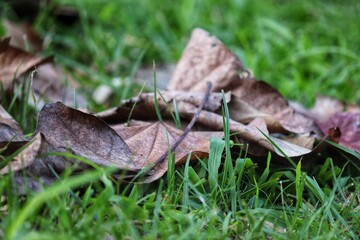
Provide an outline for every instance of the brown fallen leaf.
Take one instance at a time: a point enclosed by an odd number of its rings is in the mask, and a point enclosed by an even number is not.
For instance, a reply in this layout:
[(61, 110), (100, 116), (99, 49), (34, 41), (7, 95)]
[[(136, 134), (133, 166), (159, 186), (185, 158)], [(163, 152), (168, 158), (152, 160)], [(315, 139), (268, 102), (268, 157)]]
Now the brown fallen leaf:
[(5, 124), (18, 131), (21, 132), (21, 130), (17, 122), (12, 118), (8, 112), (6, 112), (4, 108), (0, 105), (0, 123), (1, 123)]
[[(109, 124), (124, 123), (128, 118), (131, 111), (131, 119), (146, 120), (152, 120), (157, 119), (154, 102), (154, 93), (145, 93), (137, 97), (122, 101), (122, 106), (114, 108), (98, 113), (97, 116)], [(198, 93), (179, 91), (160, 91), (157, 95), (157, 100), (161, 114), (164, 119), (171, 119), (171, 115), (168, 108), (169, 105), (172, 111), (175, 112), (174, 105), (174, 100), (178, 103), (185, 102), (192, 104), (195, 108), (200, 106), (201, 101), (204, 97), (205, 93)], [(204, 107), (205, 110), (216, 111), (221, 110), (222, 100), (222, 95), (219, 93), (212, 93)], [(225, 95), (227, 101), (230, 101), (230, 93)], [(133, 105), (137, 106), (132, 111)], [(163, 100), (161, 96), (164, 96)]]
[(22, 139), (15, 139), (10, 142), (5, 141), (1, 140), (0, 143), (0, 148), (6, 148), (2, 155), (9, 155), (15, 152), (27, 144), (26, 148), (13, 158), (10, 163), (0, 170), (0, 174), (6, 174), (10, 172), (16, 172), (29, 166), (34, 162), (35, 158), (39, 152), (41, 145), (42, 140), (41, 138), (41, 134), (37, 134), (31, 141), (27, 141)]
[[(161, 122), (150, 123), (137, 121), (134, 126), (134, 122), (127, 127), (124, 124), (111, 126), (123, 138), (130, 148), (134, 155), (138, 156), (137, 166), (144, 168), (152, 164), (155, 164), (162, 155), (167, 152), (176, 141), (180, 138), (183, 133), (184, 132), (166, 124)], [(175, 156), (175, 165), (183, 164), (186, 160), (190, 152), (191, 154), (190, 160), (194, 160), (198, 157), (203, 158), (208, 156), (211, 136), (221, 136), (222, 133), (197, 132), (197, 133), (190, 132), (175, 150), (174, 152)], [(166, 160), (155, 166), (148, 174), (151, 175), (145, 178), (144, 182), (151, 182), (161, 177), (168, 170), (168, 161)]]
[(33, 52), (38, 52), (42, 50), (42, 46), (43, 42), (41, 38), (33, 29), (31, 25), (27, 23), (19, 24), (6, 20), (5, 19), (4, 23), (6, 34), (6, 35), (11, 36), (11, 39), (10, 44), (15, 47), (25, 50), (29, 50)]
[(22, 133), (20, 130), (13, 128), (10, 126), (6, 124), (0, 122), (0, 141), (8, 142), (13, 141), (25, 141), (25, 139), (22, 135)]
[(330, 97), (324, 96), (317, 96), (316, 101), (314, 105), (310, 110), (306, 109), (299, 104), (294, 105), (298, 111), (310, 118), (314, 119), (315, 122), (319, 127), (323, 135), (327, 135), (332, 142), (338, 143), (353, 150), (360, 152), (360, 145), (358, 145), (358, 140), (359, 128), (358, 126), (360, 121), (359, 116), (360, 112), (360, 108), (353, 104), (349, 104)]
[(308, 133), (304, 134), (300, 134), (293, 136), (294, 135), (286, 136), (281, 136), (280, 139), (287, 142), (294, 144), (303, 148), (305, 148), (311, 150), (314, 148), (315, 141), (316, 139), (312, 134)]
[[(98, 114), (99, 117), (109, 124), (122, 123), (126, 121), (132, 108), (133, 110), (131, 119), (134, 119), (147, 121), (156, 119), (154, 100), (152, 92), (149, 94), (142, 94), (139, 98), (135, 98), (125, 101), (123, 105), (117, 108), (112, 109)], [(232, 133), (236, 133), (238, 141), (245, 144), (250, 144), (249, 150), (251, 154), (258, 156), (266, 155), (269, 150), (275, 153), (275, 149), (265, 136), (260, 132), (258, 128), (262, 129), (262, 127), (254, 125), (248, 126), (232, 119), (230, 119), (230, 129)], [(220, 105), (221, 101), (219, 97), (219, 93), (211, 93), (209, 102), (200, 113), (197, 123), (203, 126), (209, 131), (223, 131), (223, 118), (220, 109)], [(189, 93), (182, 95), (181, 92), (174, 92), (181, 95), (172, 95), (171, 93), (163, 92), (163, 95), (166, 101), (170, 103), (174, 98), (177, 99), (177, 110), (181, 119), (189, 122), (198, 109), (197, 101), (194, 101), (195, 95), (204, 96), (204, 94), (196, 93)], [(297, 147), (290, 143), (285, 147), (284, 152), (289, 156), (298, 156), (302, 154), (306, 154), (310, 151), (302, 145)], [(158, 103), (161, 113), (164, 119), (171, 119), (170, 111), (174, 111), (172, 104), (169, 104), (170, 112), (162, 98), (158, 98)], [(264, 150), (268, 151), (260, 151), (259, 145)], [(185, 97), (190, 95), (190, 100)], [(232, 100), (228, 100), (230, 105)], [(282, 143), (282, 140), (277, 140)], [(200, 99), (201, 97), (195, 97)]]
[(50, 185), (68, 168), (74, 165), (72, 162), (64, 157), (56, 155), (48, 155), (48, 153), (56, 152), (58, 150), (47, 142), (41, 133), (38, 133), (30, 140), (22, 138), (23, 139), (13, 139), (11, 142), (7, 141), (0, 141), (0, 147), (6, 149), (2, 152), (2, 156), (7, 157), (23, 149), (23, 150), (16, 155), (5, 167), (0, 170), (0, 174), (11, 174), (12, 188), (12, 192), (15, 194), (22, 195), (26, 194), (30, 191), (38, 191), (42, 189), (44, 185)]
[(78, 86), (72, 78), (66, 74), (62, 68), (58, 67), (51, 63), (47, 63), (38, 67), (33, 79), (31, 88), (36, 99), (37, 107), (40, 108), (44, 106), (46, 102), (55, 102), (60, 101), (67, 105), (71, 106), (76, 101), (78, 108), (85, 108), (87, 104), (85, 98), (80, 94), (76, 93), (76, 98), (74, 101), (74, 89), (78, 89)]
[[(78, 86), (75, 82), (69, 75), (65, 73), (63, 69), (51, 63), (36, 66), (36, 71), (33, 76), (31, 88), (36, 99), (36, 106), (39, 110), (47, 101), (53, 102), (60, 101), (68, 105), (72, 105), (74, 101), (74, 97), (73, 92)], [(29, 24), (25, 23), (21, 25), (16, 24), (9, 21), (5, 21), (5, 27), (11, 38), (10, 42), (11, 46), (15, 47), (24, 51), (31, 50), (38, 53), (42, 48), (42, 44), (43, 40), (34, 31)], [(77, 107), (86, 108), (86, 100), (78, 93), (76, 96)], [(29, 103), (34, 104), (31, 100)], [(23, 82), (23, 79), (19, 80)]]
[(9, 45), (9, 38), (0, 41), (0, 80), (5, 90), (11, 87), (13, 80), (17, 78), (27, 72), (45, 63), (52, 61), (52, 57), (42, 58), (26, 52), (18, 48)]
[[(279, 154), (274, 147), (268, 140), (260, 130), (265, 130), (264, 120), (257, 119), (248, 125), (243, 124), (234, 120), (230, 119), (230, 132), (237, 136), (241, 143), (249, 144), (249, 154), (257, 156), (262, 156), (266, 155), (269, 150), (273, 152), (277, 152), (281, 157), (284, 154)], [(203, 110), (200, 115), (197, 122), (206, 126), (210, 129), (214, 130), (219, 131), (223, 130), (223, 117), (222, 115), (207, 111)], [(304, 148), (300, 146), (297, 146), (291, 143), (283, 143), (284, 141), (278, 138), (272, 137), (273, 141), (274, 139), (284, 146), (283, 151), (287, 156), (291, 157), (298, 156), (309, 153), (309, 149)], [(191, 113), (195, 111), (194, 107), (189, 104), (185, 103), (178, 104), (180, 116), (185, 118), (189, 117)], [(260, 146), (267, 151), (260, 151), (258, 146)], [(266, 130), (265, 134), (269, 133)]]
[(136, 157), (129, 148), (120, 136), (104, 122), (95, 116), (67, 107), (58, 101), (57, 103), (51, 104), (46, 104), (41, 111), (39, 115), (36, 133), (42, 133), (47, 141), (54, 147), (56, 151), (62, 152), (70, 149), (73, 154), (84, 157), (101, 166), (113, 166), (123, 170), (137, 171), (139, 168)]
[[(318, 130), (312, 119), (297, 113), (280, 94), (279, 92), (264, 82), (258, 81), (250, 76), (246, 77), (240, 77), (238, 72), (246, 71), (238, 58), (228, 49), (223, 44), (220, 40), (201, 29), (195, 29), (188, 43), (178, 64), (174, 74), (168, 86), (168, 90), (179, 90), (195, 92), (204, 92), (206, 86), (205, 82), (210, 81), (213, 85), (213, 91), (218, 92), (222, 90), (231, 92), (238, 99), (233, 101), (241, 101), (242, 105), (230, 103), (230, 111), (234, 117), (233, 119), (244, 123), (248, 122), (257, 117), (261, 116), (266, 118), (267, 128), (273, 132), (282, 132), (287, 131), (300, 134), (307, 133)], [(245, 110), (244, 114), (240, 112)], [(240, 109), (235, 108), (240, 106)], [(244, 103), (247, 103), (246, 107)]]
[(190, 39), (177, 65), (174, 73), (168, 85), (168, 90), (179, 90), (197, 92), (205, 92), (206, 88), (206, 82), (210, 82), (212, 85), (212, 91), (217, 92), (222, 90), (227, 91), (236, 86), (239, 72), (241, 70), (246, 71), (238, 58), (228, 49), (224, 45), (221, 41), (214, 36), (200, 28), (193, 29), (193, 31)]
[(232, 92), (235, 96), (246, 102), (254, 108), (260, 112), (270, 115), (277, 120), (274, 126), (268, 126), (269, 130), (274, 128), (280, 130), (278, 123), (283, 128), (290, 132), (302, 134), (317, 130), (313, 120), (302, 115), (297, 113), (295, 110), (290, 107), (288, 103), (279, 92), (266, 83), (252, 78), (242, 78), (236, 88), (233, 89)]

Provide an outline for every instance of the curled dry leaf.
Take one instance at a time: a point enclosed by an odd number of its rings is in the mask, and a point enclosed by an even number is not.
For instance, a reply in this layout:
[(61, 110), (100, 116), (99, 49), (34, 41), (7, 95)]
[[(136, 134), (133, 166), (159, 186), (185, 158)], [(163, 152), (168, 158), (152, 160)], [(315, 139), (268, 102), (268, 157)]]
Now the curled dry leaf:
[[(169, 150), (174, 143), (178, 140), (183, 133), (184, 132), (166, 124), (161, 122), (150, 123), (146, 122), (136, 122), (136, 125), (132, 124), (126, 128), (125, 124), (112, 126), (116, 131), (125, 141), (128, 145), (133, 153), (138, 156), (138, 160), (137, 165), (143, 168), (152, 164), (155, 164), (160, 157)], [(223, 133), (195, 132), (197, 133), (190, 132), (186, 137), (174, 151), (175, 157), (175, 164), (179, 165), (185, 162), (190, 152), (191, 154), (191, 160), (197, 159), (197, 157), (203, 158), (208, 156), (211, 136), (221, 136)], [(147, 182), (151, 182), (161, 177), (168, 170), (168, 161), (166, 160), (155, 166), (148, 174), (150, 175), (143, 181)]]
[[(133, 110), (131, 114), (131, 119), (146, 120), (152, 120), (157, 118), (155, 110), (154, 95), (153, 93), (146, 93), (139, 96), (128, 100), (124, 100), (120, 107), (110, 109), (99, 113), (96, 115), (106, 122), (110, 124), (121, 123), (127, 121), (130, 113)], [(200, 104), (205, 94), (203, 93), (198, 93), (178, 91), (162, 91), (157, 93), (157, 98), (158, 104), (161, 114), (163, 118), (171, 118), (168, 107), (174, 112), (174, 100), (178, 105), (178, 103), (185, 102), (192, 104), (195, 108), (200, 106)], [(211, 111), (217, 111), (221, 110), (222, 100), (222, 95), (219, 93), (212, 93), (204, 107), (204, 109)], [(230, 94), (225, 95), (227, 101), (231, 100), (230, 99)], [(136, 107), (133, 109), (134, 104)]]
[[(97, 114), (99, 117), (110, 124), (121, 123), (125, 122), (128, 115), (133, 107), (132, 119), (147, 120), (156, 119), (155, 108), (153, 97), (153, 94), (143, 94), (137, 99), (132, 99), (125, 102), (121, 107)], [(258, 129), (259, 128), (263, 129), (262, 125), (257, 126), (253, 124), (248, 126), (232, 119), (230, 119), (230, 129), (232, 133), (236, 133), (241, 143), (250, 144), (250, 153), (257, 156), (267, 154), (267, 152), (258, 150), (260, 149), (254, 146), (260, 146), (264, 149), (272, 151), (276, 151), (268, 140)], [(205, 126), (208, 131), (223, 131), (223, 117), (220, 110), (220, 102), (219, 93), (212, 93), (208, 103), (201, 112), (197, 121), (198, 124)], [(163, 95), (166, 101), (170, 103), (173, 98), (177, 99), (177, 110), (180, 117), (184, 120), (190, 121), (194, 115), (198, 108), (198, 101), (194, 101), (194, 96), (204, 96), (204, 94), (192, 93), (193, 94), (176, 95), (174, 96), (165, 92)], [(289, 156), (300, 155), (302, 149), (304, 154), (308, 153), (308, 149), (299, 147), (298, 151), (292, 151), (296, 147), (292, 147), (293, 144), (289, 143), (289, 152), (286, 148), (284, 151)], [(159, 99), (158, 103), (163, 117), (171, 118), (169, 110), (163, 100)], [(174, 111), (172, 104), (170, 104), (170, 111)], [(184, 96), (189, 96), (192, 98), (188, 99)], [(257, 116), (253, 116), (255, 120)]]
[[(36, 63), (36, 74), (33, 75), (32, 83), (31, 87), (36, 98), (36, 105), (40, 110), (45, 103), (45, 102), (49, 101), (53, 102), (60, 101), (68, 105), (72, 104), (74, 100), (73, 91), (77, 88), (77, 84), (58, 66), (56, 66), (51, 63), (41, 65)], [(19, 25), (5, 20), (5, 27), (8, 33), (11, 37), (10, 45), (24, 51), (29, 50), (29, 48), (35, 52), (39, 52), (42, 48), (42, 40), (32, 28), (29, 24), (26, 23)], [(80, 107), (85, 107), (86, 103), (84, 99), (81, 95), (77, 94), (76, 97), (77, 105)], [(31, 105), (34, 102), (30, 101)]]
[(12, 81), (28, 71), (29, 71), (43, 64), (51, 61), (53, 57), (42, 58), (26, 52), (18, 48), (9, 45), (9, 37), (0, 42), (0, 80), (3, 85), (4, 89), (10, 88), (12, 84)]

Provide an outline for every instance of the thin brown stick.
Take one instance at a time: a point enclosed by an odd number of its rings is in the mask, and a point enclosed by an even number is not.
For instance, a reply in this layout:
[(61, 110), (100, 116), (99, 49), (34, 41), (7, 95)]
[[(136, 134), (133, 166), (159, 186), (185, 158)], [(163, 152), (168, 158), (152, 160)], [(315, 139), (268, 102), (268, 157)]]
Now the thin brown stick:
[(200, 105), (190, 122), (187, 126), (183, 133), (179, 138), (172, 146), (170, 150), (171, 151), (166, 151), (155, 163), (154, 167), (163, 162), (167, 156), (168, 156), (169, 152), (173, 152), (181, 143), (185, 138), (192, 128), (199, 117), (200, 114), (208, 100), (210, 95), (210, 92), (212, 85), (210, 82), (207, 82), (207, 89), (204, 97)]

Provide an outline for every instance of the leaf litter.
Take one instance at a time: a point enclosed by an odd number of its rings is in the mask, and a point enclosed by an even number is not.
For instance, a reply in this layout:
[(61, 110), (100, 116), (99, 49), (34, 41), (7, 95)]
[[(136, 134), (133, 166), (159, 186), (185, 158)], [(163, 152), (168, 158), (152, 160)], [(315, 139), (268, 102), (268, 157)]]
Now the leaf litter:
[[(99, 113), (93, 114), (71, 108), (59, 102), (45, 104), (39, 112), (37, 127), (35, 133), (31, 137), (24, 136), (15, 120), (0, 105), (0, 145), (3, 157), (0, 174), (13, 174), (13, 179), (18, 185), (16, 192), (25, 193), (26, 187), (33, 190), (38, 190), (54, 181), (71, 166), (75, 173), (96, 166), (104, 166), (113, 167), (118, 170), (114, 175), (130, 178), (145, 169), (149, 169), (140, 181), (145, 182), (155, 181), (167, 171), (168, 157), (173, 157), (177, 166), (183, 164), (189, 156), (192, 161), (208, 156), (211, 137), (223, 138), (223, 105), (227, 103), (229, 110), (230, 130), (233, 141), (247, 147), (249, 156), (263, 157), (270, 151), (281, 164), (287, 165), (287, 157), (313, 162), (335, 152), (352, 157), (357, 156), (326, 142), (330, 140), (360, 153), (360, 119), (359, 108), (327, 97), (319, 97), (314, 107), (309, 110), (296, 103), (290, 103), (275, 89), (265, 82), (256, 79), (243, 65), (240, 59), (231, 52), (220, 40), (201, 29), (195, 29), (183, 53), (165, 90), (155, 93), (142, 93), (137, 97), (122, 101), (119, 106)], [(29, 73), (34, 67), (48, 62), (50, 58), (41, 58), (9, 45), (10, 39), (6, 38), (0, 42), (0, 77), (2, 85), (7, 89), (13, 86), (13, 81), (19, 81), (19, 76)], [(57, 94), (63, 88), (59, 81), (52, 82), (48, 80), (50, 88), (57, 84), (52, 93)], [(33, 86), (42, 86), (44, 80), (34, 79)], [(39, 96), (46, 95), (45, 91), (38, 91)], [(181, 123), (174, 124), (177, 115)], [(62, 74), (53, 72), (54, 77)], [(212, 87), (210, 92), (208, 86), (209, 82)], [(46, 82), (48, 74), (43, 77)], [(160, 113), (160, 120), (156, 108)]]

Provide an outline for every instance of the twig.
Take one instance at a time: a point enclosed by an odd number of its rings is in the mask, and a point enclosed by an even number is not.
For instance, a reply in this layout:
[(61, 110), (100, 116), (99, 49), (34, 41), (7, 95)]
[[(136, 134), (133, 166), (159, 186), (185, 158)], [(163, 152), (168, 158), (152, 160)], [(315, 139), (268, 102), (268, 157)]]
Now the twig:
[(173, 152), (181, 143), (185, 138), (190, 131), (197, 120), (200, 114), (208, 100), (210, 95), (210, 92), (212, 85), (210, 82), (207, 82), (207, 89), (204, 97), (199, 107), (188, 125), (181, 136), (180, 137), (172, 146), (170, 150), (171, 151), (166, 151), (155, 163), (154, 167), (163, 162), (167, 156), (168, 156), (169, 152)]

